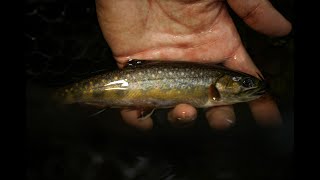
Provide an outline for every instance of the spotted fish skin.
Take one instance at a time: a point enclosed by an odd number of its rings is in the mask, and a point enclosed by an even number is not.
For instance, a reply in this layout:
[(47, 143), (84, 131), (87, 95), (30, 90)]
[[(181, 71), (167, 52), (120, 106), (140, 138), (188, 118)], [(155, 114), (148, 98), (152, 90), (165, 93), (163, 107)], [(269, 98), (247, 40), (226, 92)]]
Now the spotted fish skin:
[[(92, 77), (70, 85), (59, 90), (56, 97), (66, 103), (79, 103), (95, 105), (105, 107), (114, 107), (118, 108), (125, 107), (162, 108), (169, 108), (181, 103), (186, 103), (198, 108), (238, 103), (248, 101), (257, 98), (264, 93), (264, 85), (263, 81), (250, 75), (243, 73), (234, 71), (214, 65), (185, 62), (160, 62), (145, 63), (128, 67)], [(243, 80), (247, 81), (246, 85)]]

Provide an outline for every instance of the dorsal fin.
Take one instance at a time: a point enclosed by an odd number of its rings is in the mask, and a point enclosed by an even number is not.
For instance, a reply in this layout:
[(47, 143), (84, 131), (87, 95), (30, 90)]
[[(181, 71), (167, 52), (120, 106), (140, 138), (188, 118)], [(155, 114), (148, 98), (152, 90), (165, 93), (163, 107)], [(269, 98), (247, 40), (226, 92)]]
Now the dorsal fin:
[(159, 63), (163, 62), (162, 63), (165, 61), (155, 60), (142, 60), (136, 59), (133, 59), (129, 60), (127, 64), (124, 68), (133, 68), (148, 64), (152, 64)]
[(130, 59), (132, 60), (129, 60), (125, 67), (123, 68), (133, 68), (137, 67), (146, 63), (145, 61), (147, 60)]
[(128, 67), (135, 67), (141, 65), (142, 65), (144, 60), (132, 59), (128, 61), (127, 66)]

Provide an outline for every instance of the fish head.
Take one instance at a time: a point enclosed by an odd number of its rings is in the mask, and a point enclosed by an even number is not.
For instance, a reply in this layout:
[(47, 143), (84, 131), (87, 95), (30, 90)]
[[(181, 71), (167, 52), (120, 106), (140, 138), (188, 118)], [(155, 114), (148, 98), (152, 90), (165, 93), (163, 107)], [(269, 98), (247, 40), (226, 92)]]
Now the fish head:
[(245, 102), (253, 100), (263, 95), (266, 91), (266, 84), (264, 80), (260, 77), (261, 79), (255, 77), (247, 74), (237, 73), (233, 74), (226, 74), (219, 78), (215, 83), (214, 88), (213, 86), (213, 91), (216, 91), (217, 96), (216, 99), (213, 92), (213, 100), (217, 100), (223, 103), (228, 104), (232, 104), (240, 102)]

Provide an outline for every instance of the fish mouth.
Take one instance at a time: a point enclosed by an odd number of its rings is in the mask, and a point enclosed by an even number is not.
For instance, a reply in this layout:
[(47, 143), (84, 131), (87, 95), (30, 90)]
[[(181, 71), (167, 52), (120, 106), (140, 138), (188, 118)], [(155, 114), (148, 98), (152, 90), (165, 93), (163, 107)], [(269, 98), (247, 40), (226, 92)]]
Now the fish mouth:
[(269, 86), (265, 81), (261, 81), (260, 87), (256, 89), (258, 90), (254, 91), (252, 95), (255, 96), (261, 96), (265, 94), (269, 88)]
[(252, 95), (256, 96), (260, 96), (266, 93), (268, 91), (264, 90), (259, 90)]

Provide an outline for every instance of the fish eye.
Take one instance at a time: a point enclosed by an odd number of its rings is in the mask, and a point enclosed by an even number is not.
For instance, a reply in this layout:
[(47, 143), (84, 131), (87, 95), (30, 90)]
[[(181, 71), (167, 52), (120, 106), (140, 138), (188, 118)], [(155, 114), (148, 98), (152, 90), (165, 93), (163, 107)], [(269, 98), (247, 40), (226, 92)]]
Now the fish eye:
[(245, 78), (244, 80), (243, 78), (242, 84), (244, 87), (249, 88), (254, 86), (254, 81), (250, 78)]

